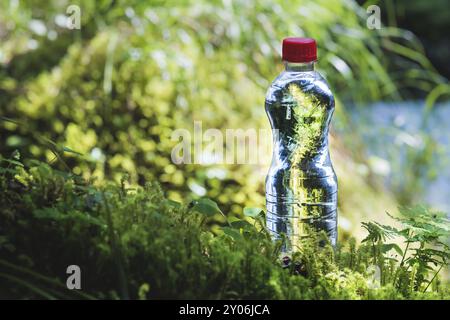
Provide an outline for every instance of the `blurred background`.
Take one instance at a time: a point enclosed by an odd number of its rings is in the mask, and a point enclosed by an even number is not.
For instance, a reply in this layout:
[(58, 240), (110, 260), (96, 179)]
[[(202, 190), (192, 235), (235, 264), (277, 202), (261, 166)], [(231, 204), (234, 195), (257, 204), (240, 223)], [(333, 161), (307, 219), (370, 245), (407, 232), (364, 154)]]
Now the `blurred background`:
[[(230, 165), (172, 164), (170, 154), (177, 142), (170, 139), (174, 130), (182, 128), (192, 131), (194, 121), (201, 121), (204, 129), (270, 128), (264, 109), (265, 91), (283, 67), (280, 59), (281, 39), (287, 36), (305, 36), (317, 39), (319, 59), (318, 69), (328, 81), (337, 99), (330, 140), (332, 160), (339, 179), (339, 223), (341, 239), (353, 235), (360, 238), (360, 222), (370, 220), (384, 221), (386, 211), (395, 213), (398, 205), (424, 204), (450, 212), (450, 128), (447, 123), (450, 117), (449, 50), (450, 11), (446, 0), (408, 1), (301, 0), (257, 1), (174, 1), (111, 0), (35, 1), (4, 0), (0, 4), (0, 154), (7, 158), (17, 149), (23, 159), (40, 159), (101, 184), (111, 180), (120, 181), (124, 175), (131, 186), (150, 181), (159, 181), (169, 199), (185, 202), (201, 197), (208, 197), (216, 201), (225, 213), (240, 215), (244, 206), (264, 207), (264, 174), (268, 165)], [(367, 7), (373, 4), (380, 6), (382, 28), (370, 30), (367, 26)], [(70, 29), (68, 23), (75, 13), (66, 11), (73, 4), (80, 9), (80, 28)], [(55, 158), (54, 149), (63, 151), (63, 158)]]

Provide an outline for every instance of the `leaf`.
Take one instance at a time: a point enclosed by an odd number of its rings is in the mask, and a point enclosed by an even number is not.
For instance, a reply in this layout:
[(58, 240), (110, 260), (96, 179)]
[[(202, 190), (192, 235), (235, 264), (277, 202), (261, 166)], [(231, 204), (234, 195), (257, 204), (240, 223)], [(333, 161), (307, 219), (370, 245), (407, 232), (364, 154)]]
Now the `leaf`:
[(84, 212), (75, 210), (71, 210), (67, 212), (62, 212), (55, 208), (44, 208), (40, 209), (33, 210), (33, 216), (38, 219), (46, 219), (50, 220), (59, 221), (75, 220), (94, 225), (102, 226), (103, 224), (99, 219), (88, 214)]
[(230, 223), (231, 227), (237, 229), (246, 229), (253, 228), (253, 227), (248, 221), (242, 220), (238, 220)]
[(397, 235), (398, 234), (398, 230), (392, 227), (388, 226), (382, 225), (376, 222), (372, 222), (364, 223), (363, 221), (362, 226), (369, 232), (368, 236), (364, 239), (361, 241), (364, 242), (370, 241), (373, 242), (384, 241)]
[(178, 202), (170, 199), (167, 199), (163, 201), (168, 205), (168, 206), (173, 208), (178, 209), (181, 207), (181, 203)]
[(258, 217), (263, 210), (260, 208), (245, 207), (243, 211), (245, 216), (251, 217), (254, 218)]
[(223, 233), (229, 236), (235, 240), (241, 240), (242, 238), (242, 236), (239, 231), (230, 227), (222, 227)]
[(20, 162), (15, 160), (3, 158), (1, 158), (0, 161), (4, 161), (17, 166), (24, 167), (24, 165)]
[(11, 174), (15, 174), (16, 172), (16, 170), (8, 168), (0, 168), (0, 174), (4, 174), (8, 173)]
[(392, 243), (393, 244), (383, 244), (381, 249), (383, 253), (387, 253), (389, 251), (393, 249), (401, 256), (403, 255), (403, 252), (401, 248), (396, 244)]
[(42, 289), (36, 286), (30, 282), (28, 282), (12, 275), (8, 274), (2, 272), (1, 274), (0, 272), (0, 277), (3, 278), (7, 279), (21, 286), (28, 288), (28, 289), (44, 298), (51, 300), (55, 300), (56, 298), (49, 293)]
[(76, 151), (66, 146), (63, 146), (63, 151), (66, 152), (82, 156), (83, 154)]
[(194, 205), (193, 210), (198, 212), (207, 216), (212, 216), (219, 213), (219, 214), (223, 214), (219, 207), (218, 207), (217, 203), (207, 198), (202, 198)]

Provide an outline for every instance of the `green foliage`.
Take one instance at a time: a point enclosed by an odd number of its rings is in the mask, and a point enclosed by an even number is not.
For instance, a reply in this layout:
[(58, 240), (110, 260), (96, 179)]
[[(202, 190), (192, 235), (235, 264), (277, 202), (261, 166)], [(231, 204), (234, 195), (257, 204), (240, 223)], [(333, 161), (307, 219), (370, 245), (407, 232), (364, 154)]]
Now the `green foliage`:
[[(88, 299), (109, 298), (117, 299), (193, 298), (320, 299), (448, 299), (450, 295), (448, 283), (442, 282), (437, 274), (446, 264), (449, 248), (445, 245), (449, 222), (443, 215), (423, 208), (402, 209), (397, 219), (404, 227), (399, 229), (374, 223), (363, 224), (370, 233), (358, 248), (354, 239), (335, 249), (324, 243), (325, 234), (314, 234), (290, 260), (281, 260), (280, 252), (281, 242), (273, 243), (264, 227), (264, 213), (258, 208), (245, 208), (245, 218), (224, 217), (215, 202), (205, 198), (193, 203), (184, 204), (168, 200), (157, 183), (149, 182), (144, 187), (128, 188), (125, 183), (112, 184), (99, 188), (73, 174), (53, 169), (46, 163), (31, 160), (29, 166), (24, 165), (16, 152), (14, 157), (0, 160), (0, 298)], [(65, 290), (65, 269), (72, 264), (80, 265), (82, 272), (82, 291)], [(407, 249), (386, 241), (395, 236), (405, 238)], [(227, 220), (212, 225), (208, 222), (216, 214)], [(380, 277), (375, 277), (371, 272), (373, 265), (381, 269)]]
[[(278, 50), (280, 39), (288, 35), (311, 36), (318, 40), (321, 71), (327, 78), (336, 94), (336, 117), (349, 126), (342, 101), (365, 102), (369, 100), (396, 99), (406, 95), (411, 87), (430, 94), (426, 104), (429, 110), (439, 97), (448, 93), (448, 85), (429, 64), (419, 43), (408, 32), (387, 27), (379, 31), (366, 29), (364, 10), (351, 0), (285, 1), (175, 1), (101, 0), (51, 1), (44, 2), (0, 1), (0, 155), (10, 154), (17, 149), (30, 160), (21, 162), (17, 152), (9, 159), (2, 158), (0, 168), (0, 295), (6, 297), (43, 298), (309, 298), (322, 299), (347, 298), (448, 298), (447, 284), (442, 284), (439, 275), (445, 266), (447, 251), (436, 237), (442, 230), (416, 224), (407, 235), (375, 223), (363, 225), (370, 231), (367, 240), (359, 247), (350, 239), (348, 247), (332, 252), (319, 235), (304, 246), (283, 269), (279, 262), (280, 243), (273, 244), (264, 230), (264, 212), (256, 207), (263, 206), (261, 167), (241, 165), (174, 165), (169, 158), (175, 142), (170, 138), (173, 131), (180, 128), (192, 131), (194, 120), (201, 120), (204, 128), (269, 128), (263, 106), (264, 93), (270, 81), (280, 70)], [(391, 205), (391, 199), (373, 190), (368, 178), (355, 171), (355, 162), (364, 162), (361, 147), (345, 142), (347, 149), (356, 150), (352, 156), (333, 138), (333, 160), (340, 179), (340, 216), (372, 214)], [(64, 284), (65, 268), (74, 262), (83, 267), (83, 293), (67, 292)], [(81, 31), (69, 30), (55, 23), (70, 3), (82, 7)], [(429, 143), (423, 155), (418, 155), (411, 164), (416, 174), (427, 163), (433, 144)], [(382, 274), (381, 283), (370, 275), (369, 266), (377, 266)], [(402, 248), (388, 237), (404, 238), (408, 247)], [(391, 254), (401, 252), (406, 254), (397, 263)], [(31, 26), (44, 25), (44, 34)]]
[[(449, 220), (444, 213), (428, 211), (425, 207), (401, 208), (399, 217), (392, 217), (401, 223), (402, 228), (398, 229), (376, 223), (363, 223), (363, 227), (370, 233), (363, 241), (368, 243), (372, 247), (373, 261), (380, 269), (382, 282), (390, 281), (400, 290), (405, 293), (412, 291), (412, 287), (416, 291), (426, 291), (443, 268), (447, 268), (450, 251), (448, 245), (449, 233)], [(400, 237), (407, 245), (402, 249), (395, 243), (386, 243), (387, 239)], [(391, 256), (387, 259), (383, 254), (394, 250), (401, 258), (400, 262), (396, 257)], [(393, 269), (392, 261), (399, 262), (399, 266)], [(431, 279), (427, 279), (430, 272), (434, 274)]]
[[(317, 39), (319, 46), (320, 71), (326, 76), (336, 95), (338, 108), (335, 117), (345, 120), (346, 116), (341, 101), (361, 101), (399, 98), (402, 89), (420, 83), (422, 91), (429, 92), (441, 79), (429, 66), (417, 41), (401, 29), (385, 28), (379, 31), (367, 29), (364, 10), (351, 0), (227, 2), (217, 1), (144, 1), (81, 0), (69, 2), (82, 8), (81, 31), (67, 29), (55, 24), (58, 15), (64, 14), (69, 1), (49, 1), (42, 3), (5, 1), (0, 4), (0, 21), (5, 21), (5, 30), (0, 36), (0, 48), (2, 55), (0, 74), (0, 115), (15, 119), (26, 125), (0, 122), (0, 152), (7, 155), (18, 148), (24, 156), (50, 161), (55, 157), (51, 148), (43, 148), (38, 133), (44, 133), (46, 138), (83, 154), (84, 158), (73, 155), (66, 160), (69, 167), (86, 178), (119, 180), (123, 173), (127, 172), (133, 185), (155, 179), (167, 190), (169, 198), (178, 201), (202, 197), (196, 190), (206, 190), (206, 196), (217, 202), (223, 209), (240, 215), (244, 206), (263, 206), (261, 173), (266, 167), (227, 165), (207, 166), (192, 164), (176, 166), (170, 162), (171, 151), (176, 142), (170, 139), (172, 132), (181, 128), (193, 131), (193, 120), (201, 120), (204, 128), (270, 128), (263, 107), (265, 89), (280, 70), (279, 51), (280, 39), (288, 35), (310, 36)], [(373, 192), (365, 177), (360, 177), (361, 185), (355, 185), (356, 177), (347, 180), (347, 173), (341, 169), (348, 160), (335, 156), (337, 150), (333, 155), (340, 178), (340, 213), (349, 216), (362, 213), (350, 212), (348, 203), (358, 206), (363, 213), (374, 207)], [(41, 35), (29, 27), (32, 19), (46, 26), (47, 33)], [(37, 50), (28, 49), (29, 42), (38, 44)], [(361, 198), (355, 197), (354, 188), (361, 190)], [(61, 169), (68, 169), (58, 160)]]

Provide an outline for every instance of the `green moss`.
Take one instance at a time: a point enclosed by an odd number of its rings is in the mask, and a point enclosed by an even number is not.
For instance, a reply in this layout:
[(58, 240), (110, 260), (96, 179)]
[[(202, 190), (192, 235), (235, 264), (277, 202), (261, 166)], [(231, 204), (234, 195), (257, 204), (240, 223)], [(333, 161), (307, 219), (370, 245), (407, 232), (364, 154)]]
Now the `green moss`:
[[(327, 245), (322, 247), (323, 235), (319, 234), (304, 242), (301, 250), (293, 254), (292, 262), (282, 267), (279, 258), (280, 243), (272, 243), (264, 228), (264, 219), (262, 210), (247, 208), (243, 219), (225, 218), (221, 210), (212, 200), (202, 199), (195, 203), (183, 204), (167, 199), (157, 183), (148, 182), (144, 188), (127, 188), (124, 180), (122, 184), (110, 184), (100, 189), (72, 174), (55, 170), (46, 164), (34, 161), (30, 167), (25, 167), (17, 157), (0, 160), (0, 172), (0, 298), (131, 298), (152, 299), (157, 298), (322, 299), (446, 299), (450, 297), (448, 284), (435, 277), (429, 287), (425, 279), (431, 280), (436, 268), (419, 268), (420, 264), (429, 265), (426, 259), (418, 261), (395, 259), (387, 240), (395, 232), (394, 228), (367, 223), (369, 234), (365, 242), (357, 247), (353, 239), (335, 250)], [(82, 271), (82, 291), (68, 291), (65, 287), (65, 269), (72, 264), (78, 264)], [(416, 217), (425, 229), (426, 215), (435, 214), (424, 209), (403, 211), (405, 219)], [(448, 221), (441, 217), (434, 224), (433, 235), (440, 235), (439, 222), (448, 228)], [(369, 267), (377, 265), (383, 274), (377, 278), (372, 275)], [(432, 254), (433, 259), (439, 259), (439, 254)], [(405, 266), (415, 266), (413, 272)]]

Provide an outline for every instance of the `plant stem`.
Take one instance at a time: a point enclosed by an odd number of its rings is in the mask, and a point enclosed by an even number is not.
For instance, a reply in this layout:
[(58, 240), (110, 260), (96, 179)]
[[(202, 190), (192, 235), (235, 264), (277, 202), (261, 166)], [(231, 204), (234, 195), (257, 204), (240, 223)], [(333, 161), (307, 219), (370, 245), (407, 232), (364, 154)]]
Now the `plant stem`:
[(407, 251), (408, 251), (410, 243), (411, 242), (407, 240), (407, 244), (403, 254), (402, 259), (400, 263), (401, 268), (403, 266)]
[(437, 271), (429, 282), (428, 284), (423, 291), (424, 292), (426, 292), (428, 288), (435, 279), (436, 278), (438, 274), (441, 270), (442, 269), (444, 264), (441, 264), (440, 268)]
[(393, 281), (393, 286), (395, 287), (396, 285), (397, 277), (400, 269), (403, 267), (407, 251), (408, 251), (410, 243), (407, 238), (407, 244), (403, 253), (403, 255), (398, 269), (396, 270)]
[(128, 300), (129, 298), (128, 290), (125, 272), (122, 257), (121, 251), (118, 245), (115, 233), (113, 228), (113, 224), (111, 211), (104, 192), (102, 192), (102, 196), (106, 211), (107, 215), (107, 221), (112, 250), (114, 259), (116, 263), (118, 273), (119, 283), (122, 299)]

